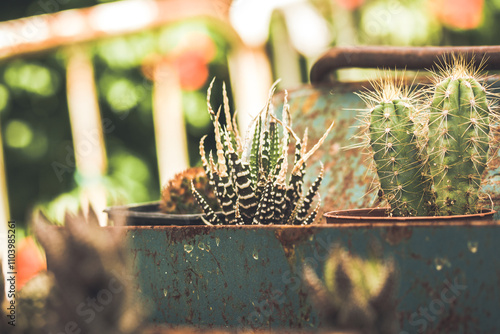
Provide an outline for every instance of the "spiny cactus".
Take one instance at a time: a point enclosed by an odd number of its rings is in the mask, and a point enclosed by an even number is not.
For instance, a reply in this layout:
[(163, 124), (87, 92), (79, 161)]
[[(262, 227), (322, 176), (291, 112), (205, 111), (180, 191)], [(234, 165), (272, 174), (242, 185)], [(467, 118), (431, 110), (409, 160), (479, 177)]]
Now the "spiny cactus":
[(356, 330), (372, 334), (381, 333), (388, 334), (397, 333), (398, 327), (396, 309), (396, 297), (398, 282), (395, 266), (392, 259), (382, 260), (378, 257), (374, 256), (366, 260), (349, 254), (346, 250), (335, 244), (331, 249), (329, 257), (324, 266), (324, 283), (319, 279), (313, 269), (306, 265), (303, 276), (314, 306), (321, 318), (323, 326), (343, 330)]
[(436, 76), (429, 122), (429, 146), (430, 170), (433, 178), (436, 197), (436, 215), (451, 215), (474, 214), (478, 212), (479, 189), (483, 172), (487, 164), (490, 139), (490, 125), (494, 116), (491, 112), (487, 97), (488, 91), (480, 82), (481, 78), (473, 67), (471, 63), (467, 63), (462, 57), (453, 57), (452, 61), (448, 61)]
[(191, 188), (191, 180), (197, 190), (198, 189), (205, 197), (210, 206), (218, 210), (218, 203), (210, 185), (208, 178), (203, 167), (191, 167), (175, 175), (166, 185), (162, 190), (162, 195), (160, 203), (160, 208), (163, 212), (173, 214), (201, 213), (199, 206), (192, 193)]
[(492, 112), (491, 103), (488, 99), (489, 92), (480, 82), (479, 70), (459, 56), (453, 56), (446, 60), (439, 74), (435, 74), (434, 83), (431, 89), (433, 96), (430, 106), (425, 101), (429, 94), (411, 92), (395, 77), (391, 78), (388, 74), (373, 85), (376, 92), (365, 92), (358, 95), (370, 105), (366, 128), (380, 185), (379, 193), (391, 206), (390, 216), (421, 216), (474, 214), (480, 212), (479, 197), (481, 178), (487, 164), (492, 137), (490, 128), (498, 121), (498, 116)]
[[(219, 218), (193, 184), (192, 191), (207, 215), (206, 224), (309, 224), (313, 222), (319, 209), (319, 204), (309, 213), (309, 209), (317, 194), (322, 178), (322, 171), (305, 196), (301, 193), (306, 162), (323, 142), (333, 126), (333, 122), (319, 141), (306, 153), (307, 135), (302, 140), (291, 130), (291, 119), (286, 92), (283, 110), (283, 120), (277, 119), (273, 110), (272, 101), (275, 85), (271, 88), (266, 105), (254, 120), (246, 140), (242, 140), (237, 130), (235, 119), (230, 116), (225, 87), (223, 87), (224, 99), (224, 111), (227, 124), (224, 128), (219, 121), (221, 110), (215, 113), (210, 104), (210, 96), (213, 80), (207, 92), (207, 104), (209, 113), (214, 126), (216, 145), (216, 161), (211, 151), (207, 160), (204, 144), (204, 137), (200, 142), (200, 153), (203, 165), (213, 187), (223, 214), (223, 219)], [(290, 177), (287, 185), (288, 155), (291, 135), (295, 141), (295, 156)]]
[(421, 122), (422, 117), (420, 108), (415, 101), (415, 93), (408, 90), (405, 86), (403, 80), (386, 74), (379, 81), (373, 83), (375, 92), (366, 92), (359, 95), (371, 106), (368, 115), (368, 131), (369, 141), (380, 185), (380, 194), (391, 206), (390, 216), (424, 216), (428, 214), (432, 203), (431, 192), (432, 181), (429, 174), (426, 147), (426, 141), (421, 139), (423, 128)]

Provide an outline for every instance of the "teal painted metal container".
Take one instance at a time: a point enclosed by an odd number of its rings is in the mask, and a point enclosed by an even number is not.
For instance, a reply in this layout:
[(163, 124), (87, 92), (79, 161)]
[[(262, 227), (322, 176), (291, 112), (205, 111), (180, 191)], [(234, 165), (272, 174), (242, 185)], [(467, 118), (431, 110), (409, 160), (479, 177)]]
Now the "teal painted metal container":
[(500, 238), (500, 221), (454, 221), (446, 223), (426, 224), (359, 224), (302, 226), (242, 226), (126, 227), (134, 264), (134, 274), (137, 278), (142, 295), (151, 306), (150, 322), (184, 325), (266, 328), (315, 328), (320, 326), (319, 319), (311, 304), (301, 278), (304, 263), (311, 265), (322, 277), (322, 268), (330, 246), (336, 242), (361, 257), (367, 256), (370, 243), (378, 243), (384, 255), (394, 257), (400, 274), (399, 305), (398, 310), (403, 333), (428, 332), (432, 329), (440, 333), (468, 333), (475, 332), (492, 333), (500, 331), (500, 320), (498, 308), (500, 301), (500, 258), (497, 245)]

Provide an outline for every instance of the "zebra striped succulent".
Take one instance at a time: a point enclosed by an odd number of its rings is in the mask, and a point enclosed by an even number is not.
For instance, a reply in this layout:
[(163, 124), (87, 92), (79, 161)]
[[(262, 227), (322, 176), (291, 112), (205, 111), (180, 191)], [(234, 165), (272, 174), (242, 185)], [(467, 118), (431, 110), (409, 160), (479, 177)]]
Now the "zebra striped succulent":
[[(334, 125), (333, 122), (319, 141), (310, 150), (306, 152), (307, 134), (301, 140), (291, 128), (291, 117), (285, 91), (282, 121), (278, 119), (273, 110), (272, 99), (276, 84), (271, 88), (266, 105), (250, 125), (251, 134), (243, 141), (238, 132), (235, 119), (231, 118), (225, 85), (223, 86), (224, 110), (227, 125), (223, 127), (219, 121), (221, 108), (216, 114), (210, 105), (210, 95), (213, 84), (213, 80), (207, 92), (207, 104), (209, 113), (214, 126), (216, 145), (215, 157), (210, 153), (207, 158), (204, 146), (205, 136), (201, 139), (199, 148), (202, 162), (222, 210), (222, 215), (217, 215), (192, 184), (192, 192), (207, 216), (206, 225), (237, 224), (282, 224), (305, 225), (312, 223), (316, 217), (320, 203), (319, 199), (314, 209), (310, 210), (323, 176), (323, 169), (304, 196), (302, 190), (306, 161), (319, 148)], [(295, 141), (295, 155), (290, 177), (287, 184), (288, 158), (288, 148), (291, 143), (291, 136)]]

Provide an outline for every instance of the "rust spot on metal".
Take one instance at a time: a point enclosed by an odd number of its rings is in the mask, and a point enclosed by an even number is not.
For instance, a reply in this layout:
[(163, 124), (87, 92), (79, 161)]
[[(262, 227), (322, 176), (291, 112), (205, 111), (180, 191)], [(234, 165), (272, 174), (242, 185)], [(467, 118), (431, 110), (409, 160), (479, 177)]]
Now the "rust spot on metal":
[(411, 238), (412, 234), (412, 229), (404, 226), (394, 226), (386, 228), (384, 232), (382, 232), (382, 238), (386, 241), (391, 245), (396, 245), (403, 241), (408, 240)]
[(210, 226), (177, 226), (174, 228), (166, 228), (166, 232), (169, 236), (172, 241), (176, 243), (183, 242), (187, 239), (191, 239), (199, 235), (206, 235), (213, 231)]
[(412, 253), (414, 252), (410, 253), (410, 257), (414, 259), (418, 260), (422, 259), (422, 256), (420, 254)]
[(296, 228), (288, 228), (280, 228), (276, 229), (274, 234), (281, 244), (286, 256), (289, 260), (294, 257), (295, 253), (295, 245), (302, 242), (306, 240), (314, 233), (313, 229), (307, 228), (303, 229), (303, 228), (294, 229)]
[(471, 316), (471, 312), (465, 312), (461, 315), (456, 314), (453, 306), (445, 315), (441, 315), (440, 320), (434, 329), (427, 332), (428, 333), (436, 334), (443, 333), (455, 333), (462, 329), (465, 333), (469, 332), (468, 328), (469, 328), (468, 324), (471, 323), (478, 324), (478, 320)]
[(321, 93), (317, 91), (310, 94), (305, 101), (303, 106), (301, 109), (302, 113), (306, 113), (309, 112), (321, 96)]

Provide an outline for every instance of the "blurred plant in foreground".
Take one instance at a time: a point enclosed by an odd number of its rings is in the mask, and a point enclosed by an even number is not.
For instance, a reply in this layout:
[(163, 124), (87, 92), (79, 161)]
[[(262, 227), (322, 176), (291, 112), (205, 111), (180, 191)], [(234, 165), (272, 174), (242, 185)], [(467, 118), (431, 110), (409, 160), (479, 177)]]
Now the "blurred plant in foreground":
[(330, 327), (339, 330), (359, 330), (364, 333), (375, 334), (395, 334), (398, 330), (396, 307), (396, 301), (398, 281), (394, 262), (390, 259), (384, 260), (374, 257), (364, 260), (357, 256), (351, 254), (340, 246), (334, 245), (324, 266), (324, 282), (320, 281), (313, 269), (307, 265), (304, 268), (304, 279), (315, 307), (322, 318), (322, 322), (325, 327)]
[[(143, 322), (145, 311), (134, 292), (135, 283), (128, 273), (130, 264), (123, 246), (123, 235), (121, 229), (106, 229), (99, 227), (97, 217), (91, 208), (86, 219), (81, 212), (76, 216), (67, 214), (64, 227), (57, 227), (51, 224), (41, 215), (35, 218), (34, 225), (35, 234), (45, 250), (49, 265), (48, 271), (40, 274), (29, 281), (17, 294), (17, 311), (16, 326), (9, 326), (3, 329), (2, 333), (14, 334), (18, 333), (63, 332), (70, 330), (74, 332), (91, 333), (129, 334), (137, 333)], [(2, 279), (0, 289), (3, 293), (4, 280)], [(5, 296), (0, 294), (0, 304)]]

